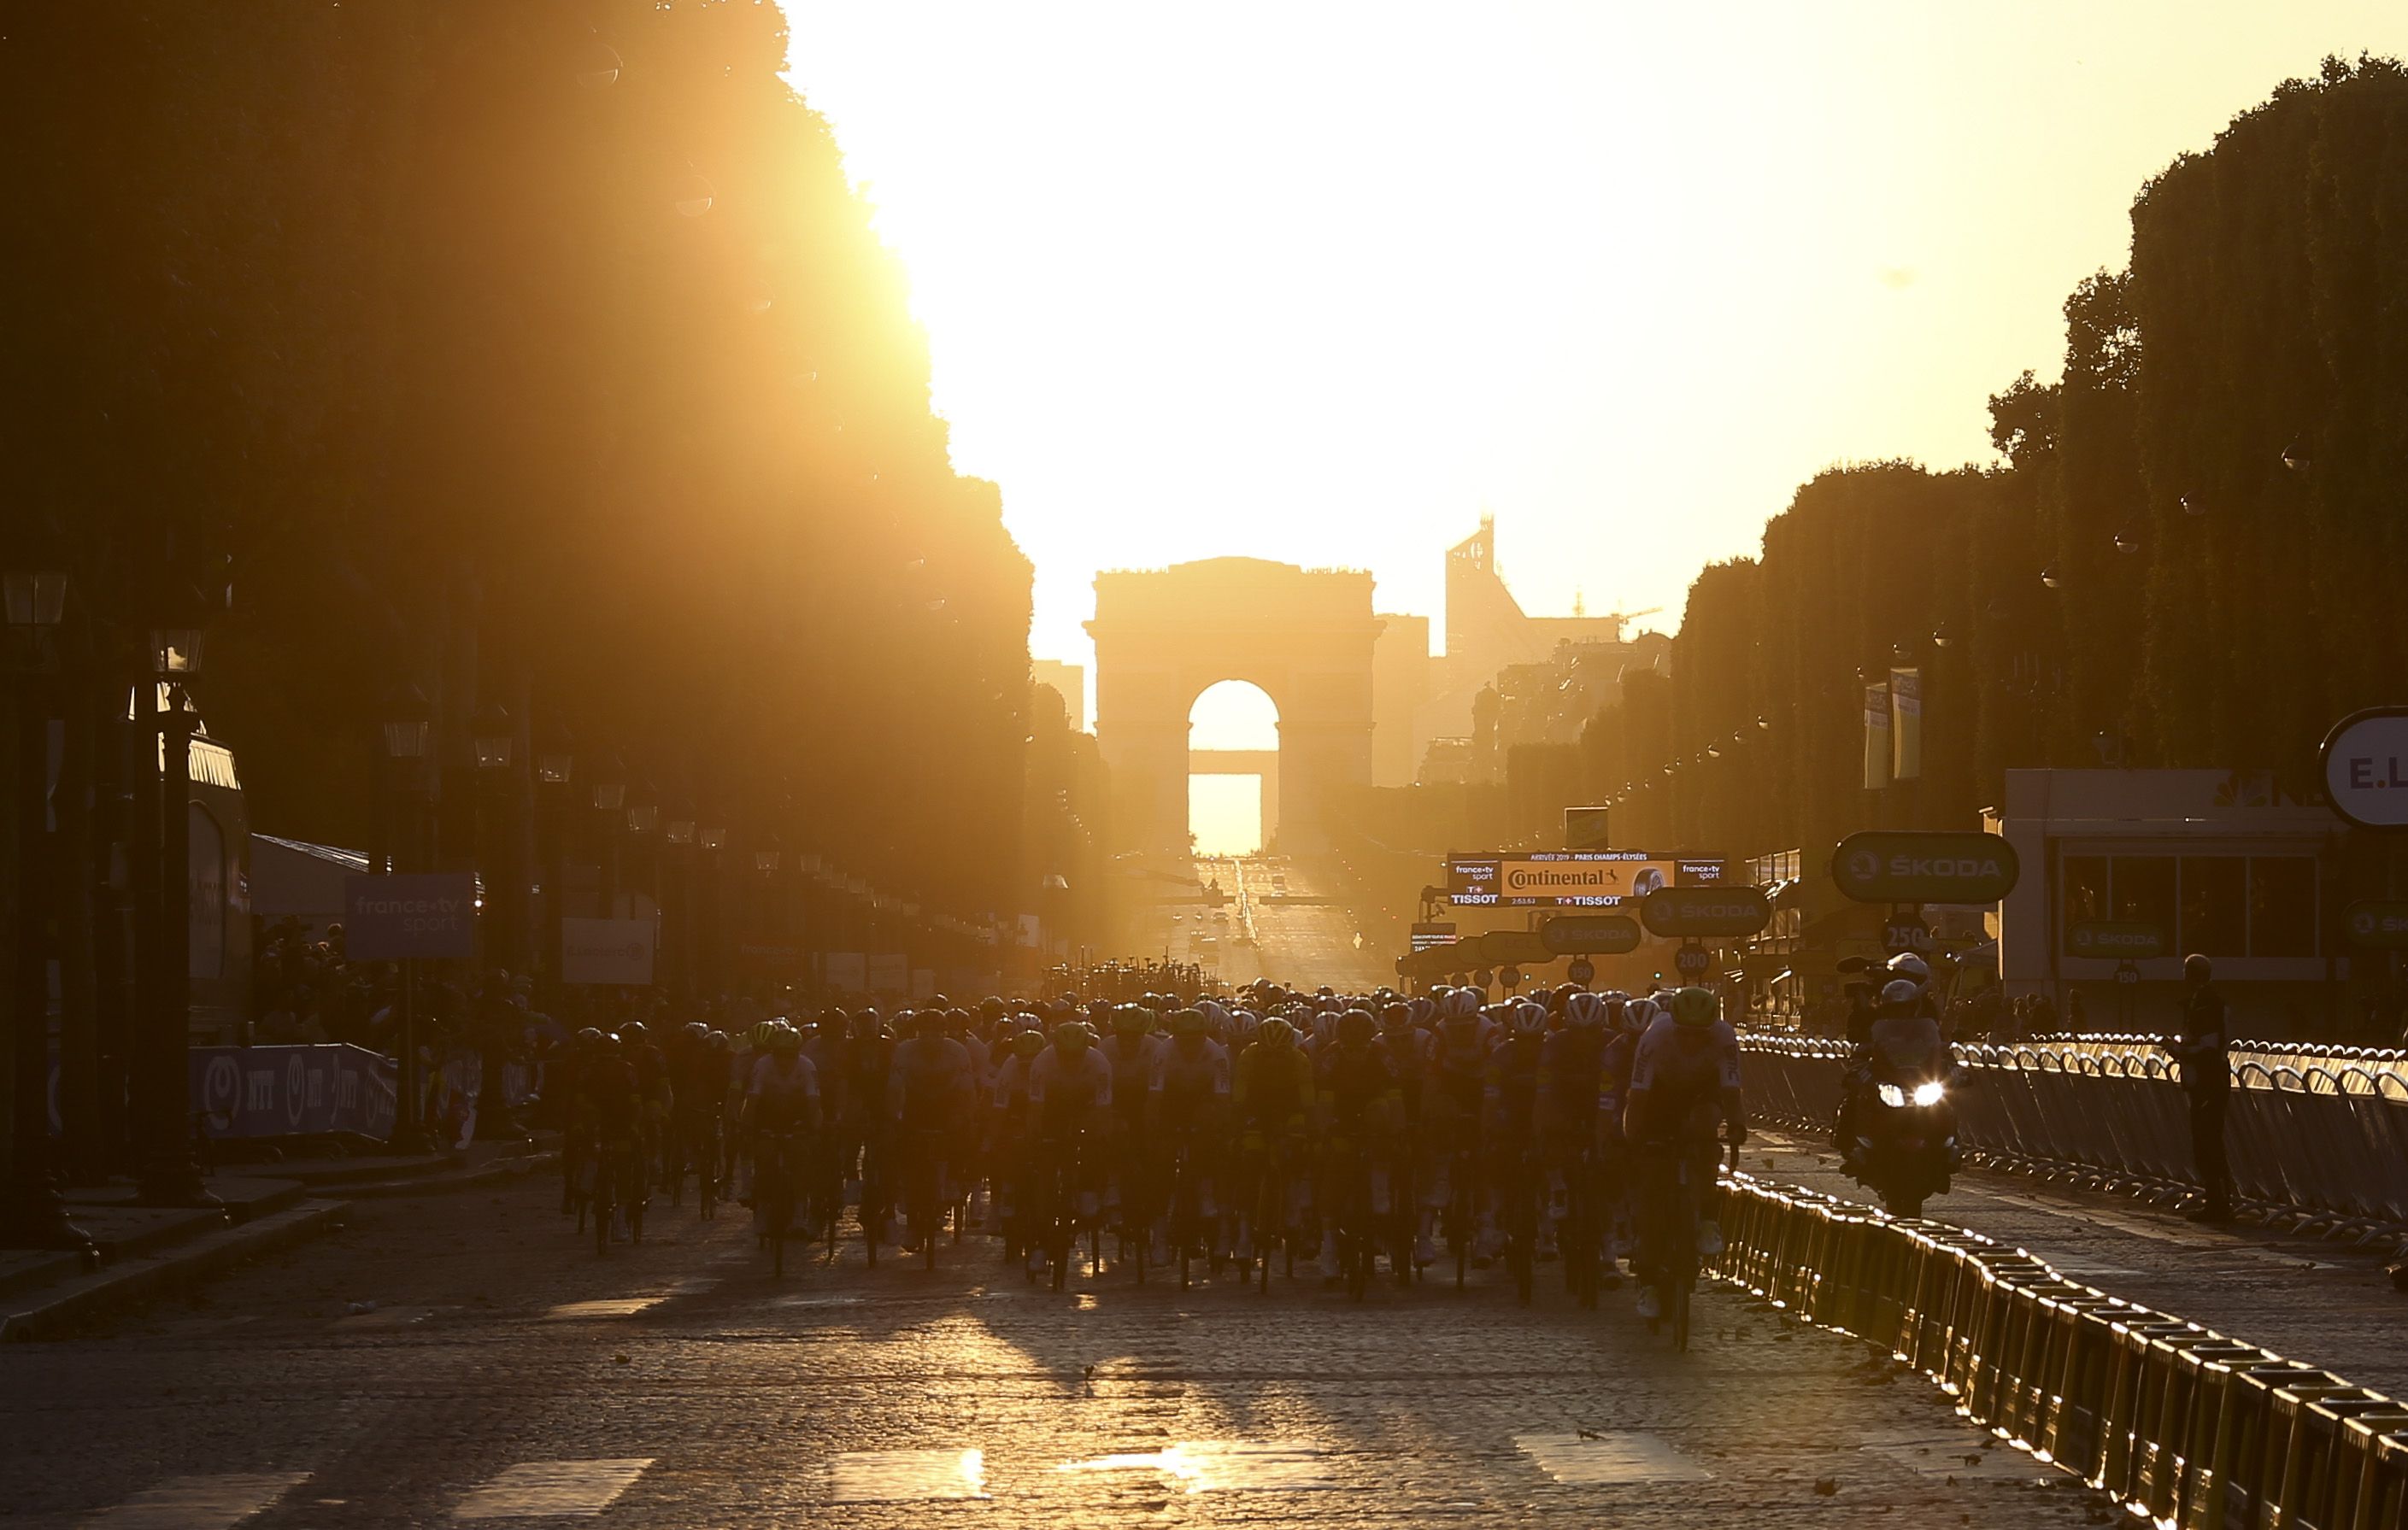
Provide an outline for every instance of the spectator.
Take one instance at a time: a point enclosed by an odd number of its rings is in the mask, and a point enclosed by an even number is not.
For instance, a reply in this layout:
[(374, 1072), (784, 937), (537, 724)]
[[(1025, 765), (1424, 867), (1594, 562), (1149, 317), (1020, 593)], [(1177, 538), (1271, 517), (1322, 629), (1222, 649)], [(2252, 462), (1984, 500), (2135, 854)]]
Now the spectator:
[(2169, 1048), (2180, 1065), (2181, 1081), (2188, 1100), (2194, 1162), (2206, 1196), (2204, 1205), (2189, 1214), (2192, 1220), (2219, 1223), (2230, 1221), (2232, 1191), (2226, 1141), (2226, 1123), (2231, 1075), (2226, 1034), (2226, 1006), (2212, 979), (2212, 965), (2206, 955), (2195, 953), (2185, 958), (2182, 1029)]

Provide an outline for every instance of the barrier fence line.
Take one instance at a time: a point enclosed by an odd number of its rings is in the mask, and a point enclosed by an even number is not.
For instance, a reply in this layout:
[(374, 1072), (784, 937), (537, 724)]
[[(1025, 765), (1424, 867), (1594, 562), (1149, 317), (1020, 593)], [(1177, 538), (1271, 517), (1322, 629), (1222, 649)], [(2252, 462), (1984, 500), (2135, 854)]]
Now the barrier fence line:
[[(2242, 1199), (2292, 1211), (2299, 1225), (2357, 1235), (2364, 1243), (2397, 1238), (2408, 1222), (2408, 1054), (2342, 1048), (2287, 1050), (2244, 1043), (2235, 1048), (2226, 1130), (2235, 1190)], [(1970, 1159), (2088, 1177), (2130, 1179), (2172, 1193), (2196, 1191), (2187, 1099), (2176, 1065), (2143, 1038), (2087, 1037), (2076, 1040), (1954, 1047), (1963, 1080), (1954, 1094), (1959, 1145)], [(1753, 1035), (1744, 1039), (1748, 1105), (1755, 1115), (1828, 1129), (1837, 1114), (1848, 1046), (1843, 1040)]]
[(1808, 1322), (1870, 1342), (1933, 1380), (1969, 1419), (2036, 1457), (2071, 1470), (2134, 1512), (2179, 1530), (2391, 1530), (2408, 1521), (2408, 1408), (2338, 1377), (2067, 1279), (2032, 1254), (1936, 1222), (1901, 1219), (1814, 1192), (1727, 1173), (1716, 1189), (1726, 1249), (1709, 1266), (1718, 1275)]

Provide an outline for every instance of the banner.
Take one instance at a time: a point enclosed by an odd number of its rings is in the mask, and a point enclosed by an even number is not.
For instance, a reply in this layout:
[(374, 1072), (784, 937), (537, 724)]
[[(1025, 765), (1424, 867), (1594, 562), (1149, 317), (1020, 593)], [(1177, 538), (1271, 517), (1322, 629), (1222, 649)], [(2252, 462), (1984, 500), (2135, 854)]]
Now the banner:
[(353, 961), (466, 958), (475, 955), (476, 892), (474, 876), (466, 872), (345, 877), (344, 881), (344, 916), (346, 954)]
[(1891, 668), (1889, 684), (1892, 719), (1892, 779), (1899, 780), (1913, 780), (1920, 778), (1922, 730), (1919, 667)]
[(867, 959), (867, 986), (872, 993), (908, 994), (910, 980), (909, 958), (901, 953), (871, 953)]
[(396, 1080), (394, 1062), (359, 1047), (329, 1044), (192, 1048), (188, 1051), (191, 1106), (212, 1137), (250, 1137), (342, 1132), (380, 1139), (390, 1135), (394, 1116)]
[(1864, 713), (1863, 789), (1870, 791), (1881, 790), (1889, 784), (1892, 760), (1889, 687), (1885, 682), (1867, 684), (1864, 694)]
[(653, 923), (649, 920), (565, 919), (561, 921), (562, 980), (568, 984), (649, 986), (653, 980)]
[(866, 958), (862, 952), (832, 952), (825, 953), (824, 960), (824, 978), (827, 988), (850, 994), (862, 994), (867, 989)]

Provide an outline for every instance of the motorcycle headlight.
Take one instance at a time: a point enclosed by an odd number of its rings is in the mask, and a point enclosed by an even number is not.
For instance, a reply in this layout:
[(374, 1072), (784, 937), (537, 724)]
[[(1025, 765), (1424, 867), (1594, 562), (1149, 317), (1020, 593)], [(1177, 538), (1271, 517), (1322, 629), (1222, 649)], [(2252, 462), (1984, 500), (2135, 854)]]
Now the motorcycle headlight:
[(1938, 1104), (1944, 1095), (1943, 1084), (1936, 1080), (1920, 1084), (1914, 1089), (1913, 1096), (1914, 1102), (1917, 1107), (1929, 1107)]
[(1878, 1097), (1883, 1105), (1893, 1108), (1903, 1108), (1907, 1103), (1907, 1096), (1900, 1087), (1893, 1083), (1882, 1082), (1877, 1085)]

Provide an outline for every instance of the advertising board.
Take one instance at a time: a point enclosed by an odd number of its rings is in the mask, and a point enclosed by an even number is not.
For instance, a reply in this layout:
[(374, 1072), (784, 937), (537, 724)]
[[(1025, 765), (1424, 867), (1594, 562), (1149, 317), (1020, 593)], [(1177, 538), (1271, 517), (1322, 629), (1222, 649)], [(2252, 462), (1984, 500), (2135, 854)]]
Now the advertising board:
[(1448, 855), (1447, 888), (1450, 901), (1458, 907), (1537, 908), (1614, 907), (1666, 886), (1711, 884), (1722, 880), (1726, 865), (1722, 860), (1634, 851), (1569, 851)]

